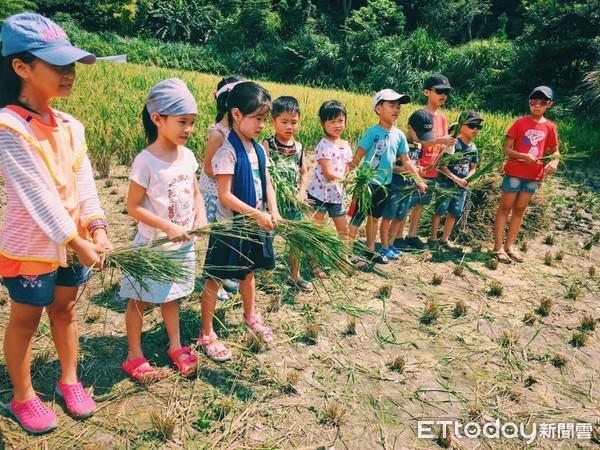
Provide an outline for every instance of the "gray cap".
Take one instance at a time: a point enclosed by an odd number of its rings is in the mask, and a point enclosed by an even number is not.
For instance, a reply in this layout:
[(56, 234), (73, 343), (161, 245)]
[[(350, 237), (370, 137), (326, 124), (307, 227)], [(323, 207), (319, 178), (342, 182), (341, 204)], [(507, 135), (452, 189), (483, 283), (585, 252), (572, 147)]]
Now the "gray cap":
[(150, 115), (156, 113), (163, 115), (173, 115), (198, 114), (198, 108), (195, 99), (189, 90), (185, 82), (177, 78), (170, 78), (160, 82), (152, 88), (147, 97), (146, 104), (147, 109)]

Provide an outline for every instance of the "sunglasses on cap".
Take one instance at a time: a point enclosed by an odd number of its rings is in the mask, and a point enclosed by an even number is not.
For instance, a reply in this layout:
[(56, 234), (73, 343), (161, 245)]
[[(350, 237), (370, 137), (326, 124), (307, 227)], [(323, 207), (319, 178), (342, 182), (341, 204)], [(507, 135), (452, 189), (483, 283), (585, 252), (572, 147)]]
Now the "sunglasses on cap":
[(470, 129), (474, 129), (481, 130), (483, 126), (482, 124), (474, 123), (466, 123), (468, 124), (464, 124)]
[(443, 89), (437, 88), (439, 89), (434, 88), (430, 89), (437, 94), (440, 95), (449, 95), (451, 90), (449, 89)]
[(532, 106), (547, 106), (551, 101), (552, 100), (542, 99), (530, 99), (529, 101), (529, 105)]

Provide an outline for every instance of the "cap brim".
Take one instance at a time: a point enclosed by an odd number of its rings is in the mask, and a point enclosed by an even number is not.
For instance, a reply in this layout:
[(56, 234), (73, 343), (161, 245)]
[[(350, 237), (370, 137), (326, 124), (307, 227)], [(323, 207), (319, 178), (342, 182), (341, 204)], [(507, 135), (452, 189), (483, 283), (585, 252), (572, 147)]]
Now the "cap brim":
[(484, 119), (468, 119), (462, 124), (470, 124), (474, 123), (476, 124), (480, 123), (484, 121)]
[(535, 90), (530, 94), (529, 99), (532, 99), (534, 96), (539, 95), (543, 96), (546, 99), (551, 101), (553, 99), (544, 92), (540, 90)]
[(451, 86), (442, 84), (438, 84), (438, 85), (433, 86), (430, 88), (429, 89), (435, 88), (436, 89), (442, 89), (453, 90), (453, 88)]
[(433, 131), (428, 131), (422, 134), (417, 133), (417, 137), (418, 136), (420, 141), (425, 142), (432, 142), (436, 139), (435, 138)]
[(60, 45), (56, 46), (47, 47), (40, 49), (29, 50), (30, 53), (42, 60), (52, 65), (63, 66), (78, 62), (85, 64), (94, 64), (96, 61), (96, 56), (86, 51), (80, 49), (71, 45)]

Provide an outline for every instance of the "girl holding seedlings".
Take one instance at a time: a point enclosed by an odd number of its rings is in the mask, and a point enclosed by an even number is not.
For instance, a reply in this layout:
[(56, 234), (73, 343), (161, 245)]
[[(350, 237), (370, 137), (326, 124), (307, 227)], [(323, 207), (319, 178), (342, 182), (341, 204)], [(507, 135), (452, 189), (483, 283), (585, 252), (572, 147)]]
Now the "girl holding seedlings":
[(134, 246), (144, 246), (159, 234), (173, 242), (165, 245), (166, 249), (180, 259), (186, 268), (187, 279), (183, 282), (161, 283), (150, 280), (143, 286), (125, 273), (120, 292), (121, 297), (130, 299), (125, 316), (129, 353), (121, 368), (136, 381), (161, 378), (164, 371), (150, 365), (142, 352), (141, 337), (144, 310), (151, 304), (159, 304), (169, 340), (167, 354), (181, 374), (185, 376), (191, 375), (197, 367), (197, 358), (189, 348), (181, 345), (180, 336), (179, 313), (177, 299), (187, 296), (193, 291), (195, 278), (195, 258), (194, 239), (188, 232), (206, 224), (205, 210), (195, 174), (198, 168), (198, 164), (193, 153), (184, 145), (192, 132), (198, 111), (196, 102), (183, 80), (172, 78), (159, 82), (149, 93), (142, 114), (143, 123), (149, 146), (135, 158), (129, 177), (130, 183), (127, 199), (127, 209), (130, 215), (138, 221), (138, 231), (133, 241)]
[[(346, 127), (346, 110), (342, 103), (336, 100), (323, 102), (319, 110), (320, 123), (324, 131), (325, 135), (317, 145), (315, 149), (315, 158), (316, 164), (311, 182), (308, 187), (308, 199), (315, 212), (313, 218), (317, 223), (322, 224), (327, 213), (331, 217), (339, 235), (344, 241), (348, 242), (348, 224), (344, 207), (344, 201), (345, 191), (342, 182), (349, 170), (349, 164), (353, 158), (352, 151), (347, 141), (339, 138)], [(327, 277), (324, 271), (313, 262), (312, 267), (316, 276), (323, 279)], [(359, 270), (364, 268), (365, 262), (357, 259), (351, 261)]]
[[(553, 98), (553, 91), (548, 86), (538, 86), (531, 93), (529, 97), (530, 114), (516, 120), (507, 132), (503, 150), (508, 159), (504, 166), (504, 177), (501, 187), (501, 198), (494, 224), (494, 247), (491, 253), (500, 263), (523, 262), (523, 257), (513, 246), (520, 228), (525, 210), (537, 190), (544, 175), (551, 175), (557, 171), (559, 153), (557, 131), (555, 124), (544, 117), (545, 112), (551, 107)], [(544, 158), (547, 153), (555, 157), (545, 164)], [(504, 243), (503, 241), (504, 233), (509, 214), (510, 220)]]
[(63, 399), (68, 413), (80, 420), (93, 415), (96, 405), (77, 378), (78, 336), (75, 307), (79, 286), (86, 282), (90, 268), (101, 268), (101, 254), (113, 248), (106, 234), (107, 224), (99, 202), (86, 147), (83, 125), (70, 115), (54, 110), (50, 105), (52, 98), (69, 98), (76, 77), (75, 62), (93, 64), (96, 56), (72, 46), (65, 32), (52, 21), (38, 14), (24, 13), (11, 16), (4, 21), (1, 31), (2, 49), (0, 85), (0, 174), (4, 181), (7, 203), (0, 235), (0, 274), (10, 296), (10, 315), (4, 338), (4, 356), (14, 392), (7, 408), (24, 429), (36, 435), (57, 428), (57, 416), (42, 402), (33, 389), (30, 370), (32, 338), (45, 307), (50, 319), (52, 337), (57, 350), (61, 371), (55, 390), (57, 395)]
[[(221, 79), (214, 94), (216, 102), (217, 112), (215, 123), (210, 125), (208, 129), (208, 140), (206, 146), (202, 168), (202, 172), (199, 179), (199, 186), (202, 193), (205, 205), (208, 224), (216, 221), (218, 195), (217, 188), (217, 184), (212, 167), (212, 160), (216, 152), (223, 144), (227, 138), (230, 130), (227, 114), (227, 110), (226, 103), (229, 93), (235, 84), (243, 80), (236, 76), (230, 76)], [(233, 292), (237, 292), (240, 284), (234, 280), (225, 279), (217, 294), (217, 299), (222, 300), (228, 300), (229, 296), (227, 291)]]
[(264, 324), (255, 310), (255, 271), (259, 269), (272, 270), (275, 266), (272, 238), (266, 232), (272, 231), (276, 223), (281, 220), (267, 169), (268, 165), (264, 149), (256, 140), (264, 128), (271, 108), (271, 95), (261, 86), (252, 82), (240, 82), (233, 87), (227, 100), (228, 118), (231, 129), (228, 138), (212, 159), (212, 168), (218, 184), (218, 201), (217, 220), (233, 219), (235, 223), (252, 220), (257, 223), (250, 227), (250, 239), (231, 239), (210, 237), (205, 264), (205, 272), (208, 276), (202, 295), (202, 326), (198, 343), (210, 358), (216, 361), (224, 361), (231, 358), (231, 351), (219, 340), (213, 328), (213, 319), (216, 303), (216, 294), (224, 278), (240, 279), (240, 289), (243, 305), (243, 319), (247, 328), (268, 343), (273, 337), (272, 330)]

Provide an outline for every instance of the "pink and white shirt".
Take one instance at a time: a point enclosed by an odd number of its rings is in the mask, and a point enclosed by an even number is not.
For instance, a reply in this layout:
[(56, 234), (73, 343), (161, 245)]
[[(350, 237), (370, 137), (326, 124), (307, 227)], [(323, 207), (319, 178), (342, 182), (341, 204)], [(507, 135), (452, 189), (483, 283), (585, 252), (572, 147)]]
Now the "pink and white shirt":
[(308, 187), (308, 193), (313, 197), (325, 203), (331, 203), (340, 204), (344, 202), (344, 186), (339, 182), (330, 182), (325, 176), (319, 160), (324, 159), (331, 160), (332, 168), (333, 173), (341, 179), (345, 176), (348, 164), (352, 161), (352, 151), (347, 141), (341, 140), (336, 145), (324, 137), (318, 144), (315, 149), (315, 158), (316, 164), (312, 180)]

